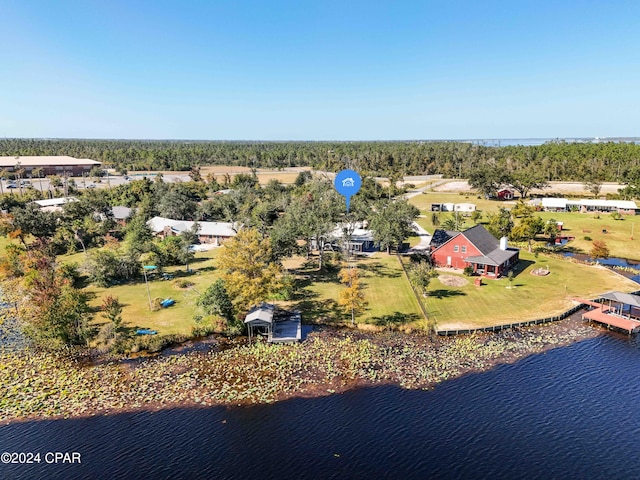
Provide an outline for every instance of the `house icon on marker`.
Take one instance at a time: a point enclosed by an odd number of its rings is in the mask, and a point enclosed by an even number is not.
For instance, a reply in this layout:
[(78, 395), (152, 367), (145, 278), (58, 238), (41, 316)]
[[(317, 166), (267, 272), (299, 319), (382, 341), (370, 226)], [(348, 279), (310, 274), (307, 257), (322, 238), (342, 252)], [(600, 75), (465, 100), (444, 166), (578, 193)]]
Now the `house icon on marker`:
[(342, 180), (342, 186), (345, 187), (354, 187), (355, 183), (354, 179), (350, 177), (346, 178), (347, 179)]

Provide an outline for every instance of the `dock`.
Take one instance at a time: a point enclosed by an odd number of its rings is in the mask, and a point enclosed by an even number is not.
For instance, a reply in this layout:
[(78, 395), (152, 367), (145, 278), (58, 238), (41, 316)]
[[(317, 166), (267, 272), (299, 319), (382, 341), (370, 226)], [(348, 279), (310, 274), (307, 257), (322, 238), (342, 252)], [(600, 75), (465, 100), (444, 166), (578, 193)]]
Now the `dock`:
[(301, 316), (299, 312), (295, 312), (285, 320), (276, 320), (273, 324), (273, 328), (267, 340), (272, 343), (289, 343), (301, 341)]
[[(635, 314), (640, 304), (640, 299), (637, 295), (633, 295), (620, 292), (609, 292), (602, 295), (603, 300), (609, 300), (609, 305), (602, 303), (589, 300), (579, 299), (574, 299), (592, 309), (582, 314), (582, 319), (598, 323), (606, 326), (624, 331), (630, 335), (636, 333), (640, 332), (640, 319)], [(612, 305), (615, 302), (617, 306)], [(625, 311), (629, 313), (624, 314)]]
[(605, 325), (609, 328), (613, 327), (624, 331), (630, 334), (640, 332), (640, 321), (635, 319), (620, 315), (611, 311), (605, 311), (596, 309), (583, 313), (581, 319), (591, 321)]

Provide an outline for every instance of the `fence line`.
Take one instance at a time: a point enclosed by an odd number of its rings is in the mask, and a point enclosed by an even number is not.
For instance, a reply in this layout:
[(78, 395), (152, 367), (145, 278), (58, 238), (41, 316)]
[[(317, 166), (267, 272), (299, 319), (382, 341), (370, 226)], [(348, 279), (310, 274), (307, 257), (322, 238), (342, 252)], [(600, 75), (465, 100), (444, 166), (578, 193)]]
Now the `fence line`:
[[(498, 331), (511, 328), (537, 325), (561, 320), (567, 318), (586, 306), (584, 304), (579, 304), (564, 312), (559, 315), (545, 318), (492, 326), (466, 329), (444, 330), (435, 330), (438, 335), (446, 336), (462, 334), (468, 334), (478, 332), (483, 332)], [(596, 297), (593, 301), (597, 302), (604, 301), (604, 297)], [(635, 292), (631, 294), (639, 294), (640, 290)]]
[(429, 319), (426, 310), (417, 291), (414, 286), (410, 280), (408, 273), (405, 266), (399, 253), (396, 253), (396, 256), (399, 262), (404, 273), (405, 277), (411, 288), (416, 298), (418, 304), (424, 317), (428, 321)]

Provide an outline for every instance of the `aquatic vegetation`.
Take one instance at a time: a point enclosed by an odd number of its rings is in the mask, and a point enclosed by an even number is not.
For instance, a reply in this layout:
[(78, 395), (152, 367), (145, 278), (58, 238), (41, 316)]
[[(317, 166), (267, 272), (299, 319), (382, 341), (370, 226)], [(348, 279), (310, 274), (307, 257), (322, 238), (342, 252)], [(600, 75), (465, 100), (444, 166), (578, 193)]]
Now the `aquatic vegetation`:
[(0, 352), (0, 420), (7, 421), (29, 417), (92, 415), (125, 409), (153, 409), (177, 406), (252, 403), (268, 403), (298, 395), (323, 395), (360, 385), (394, 383), (406, 388), (431, 388), (437, 383), (471, 371), (480, 371), (502, 362), (509, 362), (546, 349), (597, 334), (596, 330), (577, 322), (569, 320), (549, 325), (482, 334), (443, 338), (387, 332), (374, 334), (352, 330), (323, 328), (311, 333), (304, 343), (292, 345), (273, 345), (260, 342), (252, 345), (240, 344), (224, 350), (199, 351), (130, 361), (119, 359), (90, 363), (70, 356), (46, 354), (35, 351)]

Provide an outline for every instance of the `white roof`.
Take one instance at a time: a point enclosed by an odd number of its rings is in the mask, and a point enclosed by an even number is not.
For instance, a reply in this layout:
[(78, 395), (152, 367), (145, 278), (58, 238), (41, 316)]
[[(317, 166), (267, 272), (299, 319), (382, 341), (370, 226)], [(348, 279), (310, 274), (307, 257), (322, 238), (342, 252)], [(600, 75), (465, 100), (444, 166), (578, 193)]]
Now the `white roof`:
[(542, 199), (542, 206), (546, 208), (565, 208), (568, 206), (603, 207), (623, 209), (636, 209), (638, 208), (635, 202), (624, 200), (609, 200), (591, 199), (569, 200), (565, 198), (558, 198), (546, 197)]
[(566, 208), (568, 200), (566, 198), (562, 198), (544, 197), (541, 203), (544, 208), (562, 208), (562, 209)]
[(460, 203), (455, 205), (454, 207), (456, 211), (467, 210), (474, 210), (476, 209), (476, 205), (471, 203)]
[(37, 200), (33, 202), (37, 204), (41, 207), (49, 207), (60, 206), (70, 202), (78, 201), (78, 199), (74, 197), (63, 197), (61, 198), (48, 199), (42, 200)]
[(15, 167), (18, 163), (22, 166), (30, 167), (47, 166), (62, 166), (85, 165), (101, 165), (101, 162), (88, 159), (78, 159), (68, 156), (2, 156), (0, 159), (0, 167)]
[[(366, 241), (373, 241), (373, 233), (371, 230), (355, 227), (351, 235), (351, 242)], [(343, 237), (344, 233), (343, 229), (340, 225), (335, 228), (331, 234), (334, 239), (338, 239)]]
[(130, 217), (132, 213), (132, 209), (125, 206), (116, 206), (112, 207), (112, 213), (114, 218), (122, 220), (126, 219)]
[(609, 200), (589, 199), (579, 200), (579, 205), (597, 207), (611, 207), (623, 209), (637, 209), (636, 203), (632, 201), (620, 200)]
[[(148, 224), (154, 233), (158, 233), (164, 231), (167, 226), (177, 233), (190, 230), (195, 222), (189, 221), (175, 220), (157, 216), (149, 220)], [(236, 234), (232, 223), (218, 222), (205, 222), (203, 221), (198, 223), (200, 227), (198, 234), (203, 235), (223, 237), (234, 237)]]
[(275, 310), (275, 305), (263, 303), (259, 306), (253, 308), (245, 318), (244, 323), (259, 322), (268, 323), (272, 323)]

